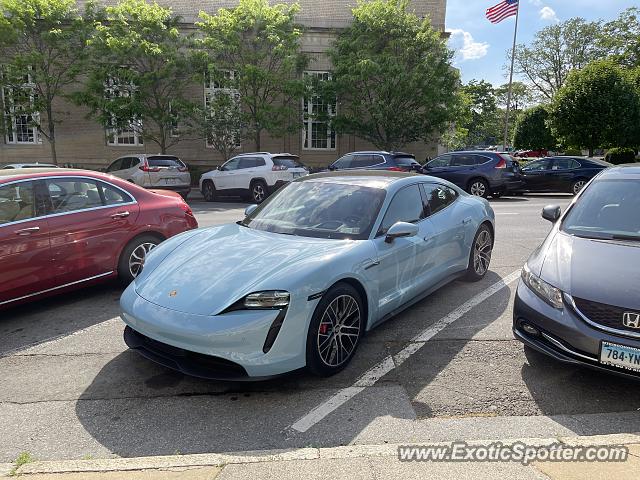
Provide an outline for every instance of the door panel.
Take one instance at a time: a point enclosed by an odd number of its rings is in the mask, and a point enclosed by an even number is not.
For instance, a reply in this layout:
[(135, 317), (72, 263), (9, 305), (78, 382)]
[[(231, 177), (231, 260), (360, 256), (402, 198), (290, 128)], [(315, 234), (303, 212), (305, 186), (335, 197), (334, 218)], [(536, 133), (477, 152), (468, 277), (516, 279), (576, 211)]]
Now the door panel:
[(51, 266), (51, 256), (48, 224), (46, 219), (37, 217), (43, 210), (43, 197), (36, 187), (36, 182), (20, 182), (16, 184), (0, 186), (0, 266), (0, 304), (15, 299), (52, 288), (54, 284), (54, 277)]
[(74, 282), (109, 273), (114, 271), (124, 242), (134, 230), (139, 207), (127, 193), (95, 180), (65, 179), (54, 179), (46, 181), (51, 196), (53, 216), (49, 217), (51, 249), (56, 281), (60, 285)]
[(535, 161), (525, 165), (522, 169), (522, 177), (525, 182), (527, 190), (536, 191), (544, 191), (549, 188), (550, 182), (549, 177), (550, 169), (549, 165), (550, 161), (547, 159), (542, 159), (544, 160)]
[(438, 157), (426, 164), (425, 167), (424, 173), (448, 180), (450, 181), (451, 169), (453, 168), (450, 166), (452, 159), (452, 154), (447, 154)]
[(231, 159), (220, 167), (220, 169), (214, 179), (216, 189), (221, 190), (233, 189), (235, 182), (234, 176), (237, 174), (240, 161), (240, 157), (236, 157)]

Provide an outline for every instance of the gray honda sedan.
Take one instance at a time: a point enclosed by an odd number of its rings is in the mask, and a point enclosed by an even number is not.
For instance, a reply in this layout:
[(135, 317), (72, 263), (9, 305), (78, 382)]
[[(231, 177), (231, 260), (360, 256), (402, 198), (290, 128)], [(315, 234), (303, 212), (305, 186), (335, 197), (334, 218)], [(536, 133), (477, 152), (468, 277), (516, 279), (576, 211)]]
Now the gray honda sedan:
[(517, 291), (514, 309), (513, 330), (516, 338), (531, 347), (563, 362), (582, 365), (640, 379), (640, 167), (636, 164), (607, 169), (591, 181), (563, 214), (558, 206), (545, 207), (542, 216), (555, 224), (544, 242), (531, 256), (525, 265)]

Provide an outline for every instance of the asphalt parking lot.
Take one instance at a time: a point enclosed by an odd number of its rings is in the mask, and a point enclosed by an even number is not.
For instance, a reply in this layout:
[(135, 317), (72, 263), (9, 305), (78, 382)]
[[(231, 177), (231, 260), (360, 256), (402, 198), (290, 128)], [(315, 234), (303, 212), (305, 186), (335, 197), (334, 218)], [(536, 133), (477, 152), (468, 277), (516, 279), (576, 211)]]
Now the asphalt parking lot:
[[(567, 206), (572, 197), (542, 195), (491, 200), (497, 215), (497, 235), (491, 270), (483, 281), (473, 284), (454, 282), (368, 334), (349, 367), (334, 378), (319, 379), (302, 372), (264, 383), (230, 383), (193, 379), (158, 366), (125, 348), (117, 303), (122, 288), (115, 284), (103, 285), (0, 312), (0, 462), (12, 461), (25, 450), (40, 460), (242, 451), (313, 446), (324, 447), (350, 444), (413, 443), (435, 441), (620, 433), (640, 431), (640, 383), (560, 364), (536, 354), (525, 353), (521, 344), (513, 339), (511, 331), (512, 302), (519, 272), (526, 259), (547, 233), (551, 225), (540, 217), (541, 208), (549, 202)], [(245, 204), (190, 202), (202, 227), (241, 219)]]

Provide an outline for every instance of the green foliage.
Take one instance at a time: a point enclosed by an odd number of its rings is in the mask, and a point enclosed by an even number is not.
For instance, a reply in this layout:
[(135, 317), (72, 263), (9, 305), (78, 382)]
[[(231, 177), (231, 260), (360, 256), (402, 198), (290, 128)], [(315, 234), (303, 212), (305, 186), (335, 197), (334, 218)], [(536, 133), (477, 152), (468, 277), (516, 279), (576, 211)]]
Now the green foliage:
[(439, 32), (434, 30), (428, 18), (422, 20), (407, 11), (407, 0), (374, 0), (360, 1), (353, 11), (354, 22), (340, 33), (329, 55), (334, 66), (331, 84), (333, 88), (327, 101), (338, 98), (338, 108), (333, 123), (337, 132), (356, 135), (383, 149), (396, 150), (411, 142), (420, 140), (429, 141), (448, 128), (455, 118), (461, 98), (457, 93), (459, 80), (457, 72), (451, 67), (452, 54), (447, 48)]
[(564, 150), (564, 155), (571, 156), (581, 156), (582, 154), (582, 150), (577, 148), (568, 148)]
[(536, 33), (533, 41), (529, 46), (521, 44), (517, 46), (514, 71), (526, 79), (539, 93), (542, 97), (551, 100), (562, 86), (571, 71), (581, 69), (589, 63), (602, 57), (603, 52), (598, 42), (600, 35), (601, 26), (600, 22), (590, 22), (578, 17), (546, 27)]
[[(300, 78), (308, 60), (300, 51), (301, 27), (295, 23), (294, 17), (299, 10), (298, 5), (276, 4), (270, 6), (268, 0), (240, 0), (238, 6), (232, 9), (220, 9), (215, 16), (200, 11), (201, 22), (197, 24), (203, 36), (199, 43), (209, 56), (211, 74), (217, 77), (223, 86), (237, 92), (242, 110), (246, 115), (245, 123), (255, 136), (256, 149), (260, 150), (261, 134), (263, 129), (275, 137), (299, 130), (299, 102), (304, 90), (304, 82)], [(224, 75), (225, 72), (234, 72), (234, 76)]]
[(95, 30), (89, 42), (91, 55), (89, 78), (83, 92), (75, 97), (77, 101), (88, 106), (93, 116), (106, 126), (121, 128), (128, 128), (133, 120), (140, 122), (144, 139), (156, 143), (163, 153), (179, 141), (200, 136), (200, 112), (197, 104), (190, 101), (187, 91), (189, 84), (202, 76), (197, 59), (189, 50), (191, 39), (179, 31), (180, 18), (174, 15), (170, 9), (142, 0), (123, 0), (115, 6), (106, 7), (95, 25)]
[(636, 153), (633, 149), (629, 148), (621, 147), (616, 147), (609, 149), (605, 156), (605, 160), (615, 165), (630, 163), (634, 163), (636, 160)]
[(483, 80), (472, 80), (468, 84), (463, 86), (462, 90), (467, 99), (467, 104), (469, 109), (469, 113), (466, 122), (462, 123), (461, 127), (466, 129), (468, 133), (466, 141), (467, 145), (490, 145), (502, 140), (504, 124), (504, 118), (497, 106), (496, 99), (496, 92), (491, 84)]
[(14, 468), (10, 471), (10, 476), (17, 476), (17, 470), (24, 465), (31, 463), (35, 460), (29, 452), (21, 452), (15, 460), (14, 462), (15, 464)]
[(205, 131), (207, 135), (207, 141), (213, 148), (221, 154), (224, 160), (229, 159), (232, 154), (238, 147), (241, 142), (247, 135), (247, 131), (246, 126), (243, 121), (243, 114), (240, 103), (234, 96), (224, 93), (220, 93), (213, 96), (209, 102), (209, 107), (206, 112), (206, 122)]
[(607, 23), (603, 26), (599, 40), (599, 44), (604, 51), (608, 52), (617, 63), (630, 67), (635, 67), (640, 66), (640, 9), (637, 7), (632, 7), (622, 11), (617, 19)]
[(513, 138), (513, 146), (517, 149), (529, 149), (534, 150), (551, 149), (555, 147), (557, 143), (548, 125), (548, 119), (549, 115), (546, 107), (541, 105), (529, 109), (524, 111), (517, 120), (515, 124)]
[(638, 125), (640, 121), (640, 100), (637, 92), (627, 74), (612, 61), (598, 61), (590, 64), (583, 69), (571, 72), (566, 82), (555, 97), (550, 109), (550, 121), (554, 134), (565, 144), (589, 148), (591, 156), (596, 148), (614, 145), (631, 146), (638, 144)]
[[(521, 82), (514, 81), (512, 87), (512, 92), (510, 104), (512, 111), (519, 111), (526, 108), (534, 102), (534, 93), (529, 85)], [(509, 89), (509, 84), (505, 84), (495, 88), (495, 92), (496, 102), (499, 107), (505, 109), (507, 108), (508, 93)]]
[(94, 9), (91, 3), (87, 4), (84, 18), (77, 9), (75, 0), (0, 0), (0, 56), (4, 69), (1, 81), (6, 92), (11, 92), (14, 103), (19, 103), (20, 112), (31, 115), (33, 126), (37, 128), (41, 136), (49, 141), (51, 148), (52, 162), (57, 164), (55, 125), (60, 122), (61, 112), (54, 110), (54, 101), (68, 95), (70, 86), (75, 83), (79, 75), (84, 69), (86, 57), (86, 41), (90, 31)]

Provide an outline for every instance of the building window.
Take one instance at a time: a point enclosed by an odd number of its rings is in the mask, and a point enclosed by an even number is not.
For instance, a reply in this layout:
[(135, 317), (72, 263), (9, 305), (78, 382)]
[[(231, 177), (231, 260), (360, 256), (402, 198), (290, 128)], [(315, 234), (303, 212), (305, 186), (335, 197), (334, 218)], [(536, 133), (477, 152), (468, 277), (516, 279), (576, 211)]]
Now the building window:
[[(106, 126), (107, 145), (112, 146), (139, 146), (144, 145), (142, 123), (139, 119), (132, 119), (128, 121), (126, 126), (122, 128), (114, 114)], [(116, 98), (128, 98), (135, 95), (136, 87), (132, 83), (126, 84), (119, 82), (115, 77), (110, 77), (105, 84), (105, 99), (108, 100)]]
[[(237, 71), (229, 70), (217, 70), (214, 75), (211, 70), (206, 73), (204, 85), (204, 102), (205, 110), (209, 113), (212, 101), (216, 95), (228, 95), (233, 98), (237, 105), (240, 101), (240, 95), (237, 89), (231, 87), (238, 75)], [(239, 130), (236, 136), (236, 148), (241, 148), (240, 133)], [(207, 148), (214, 148), (208, 136), (205, 144)]]
[(2, 99), (4, 107), (4, 117), (6, 128), (5, 140), (7, 144), (36, 144), (41, 143), (38, 128), (40, 117), (39, 113), (33, 111), (37, 96), (31, 74), (27, 73), (24, 77), (22, 85), (16, 86), (4, 87), (2, 90)]
[[(330, 119), (335, 115), (336, 107), (336, 102), (328, 103), (316, 95), (311, 94), (303, 99), (302, 105), (303, 113), (303, 149), (316, 150), (332, 150), (336, 148), (336, 136), (335, 131), (330, 124)], [(327, 81), (331, 78), (329, 72), (313, 71), (308, 71), (303, 74), (306, 76), (312, 76), (314, 81)]]

